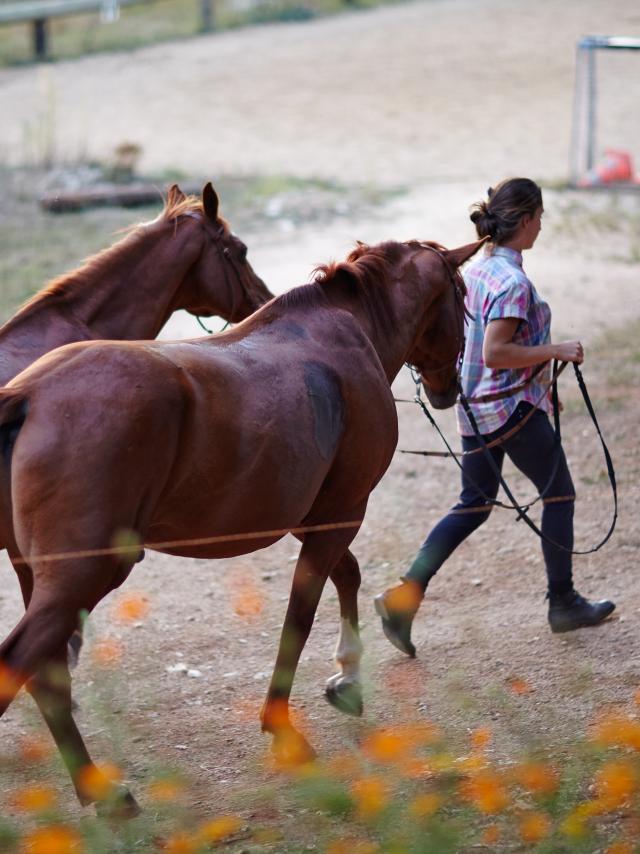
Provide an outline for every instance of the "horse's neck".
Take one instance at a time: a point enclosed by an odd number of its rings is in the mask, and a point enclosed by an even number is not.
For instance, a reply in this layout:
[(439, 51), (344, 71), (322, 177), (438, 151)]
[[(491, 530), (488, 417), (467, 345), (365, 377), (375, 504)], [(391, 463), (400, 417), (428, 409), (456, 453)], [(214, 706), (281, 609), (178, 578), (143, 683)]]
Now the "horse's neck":
[(96, 260), (91, 261), (66, 279), (63, 289), (41, 292), (0, 329), (0, 385), (4, 384), (43, 354), (67, 343), (91, 339), (114, 339), (131, 340), (155, 338), (177, 304), (177, 293), (183, 278), (194, 260), (179, 234), (168, 239), (161, 226), (170, 229), (170, 224), (162, 223), (141, 228)]
[(54, 303), (45, 304), (33, 305), (28, 312), (22, 313), (0, 328), (0, 386), (4, 385), (41, 356), (58, 347), (71, 342), (86, 340), (91, 337), (89, 330)]
[(167, 229), (172, 228), (168, 222), (139, 228), (114, 254), (111, 260), (107, 254), (96, 267), (87, 273), (78, 287), (69, 289), (67, 301), (68, 308), (78, 320), (91, 330), (91, 337), (97, 338), (130, 340), (155, 338), (176, 306), (177, 293), (183, 278), (194, 259), (185, 251), (180, 232), (167, 237)]
[[(424, 297), (411, 294), (400, 300), (394, 300), (395, 318), (392, 332), (388, 333), (374, 328), (368, 315), (364, 308), (360, 307), (354, 308), (353, 312), (375, 349), (390, 385), (405, 363), (424, 323), (425, 310)], [(400, 288), (400, 284), (393, 287), (396, 293)]]

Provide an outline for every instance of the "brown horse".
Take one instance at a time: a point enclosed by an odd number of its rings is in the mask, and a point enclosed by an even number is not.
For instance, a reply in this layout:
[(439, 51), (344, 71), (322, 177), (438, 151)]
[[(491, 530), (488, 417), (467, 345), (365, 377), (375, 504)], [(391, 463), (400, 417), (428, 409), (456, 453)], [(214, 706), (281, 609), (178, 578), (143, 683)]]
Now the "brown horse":
[(230, 232), (226, 223), (218, 215), (218, 198), (210, 183), (203, 189), (202, 200), (185, 196), (176, 184), (170, 187), (162, 213), (150, 223), (138, 225), (122, 240), (91, 258), (79, 268), (57, 278), (27, 302), (14, 317), (0, 328), (0, 387), (5, 384), (39, 357), (55, 348), (71, 342), (102, 339), (133, 340), (155, 338), (171, 314), (179, 308), (201, 316), (219, 315), (230, 321), (240, 321), (273, 296), (246, 261), (246, 246)]
[[(154, 221), (134, 227), (124, 239), (89, 259), (79, 268), (57, 278), (27, 302), (14, 317), (0, 328), (0, 386), (4, 385), (39, 357), (64, 344), (94, 339), (154, 339), (173, 312), (180, 308), (201, 316), (219, 315), (229, 321), (242, 320), (273, 296), (246, 260), (247, 248), (241, 240), (231, 233), (225, 221), (219, 217), (219, 199), (210, 182), (203, 189), (202, 200), (186, 195), (175, 184), (169, 189), (163, 211)], [(75, 664), (81, 642), (80, 634), (76, 633), (70, 646), (71, 661)]]
[[(138, 551), (112, 546), (118, 531), (135, 531), (141, 545), (175, 555), (215, 558), (244, 554), (269, 545), (291, 531), (302, 541), (275, 668), (262, 715), (263, 729), (273, 733), (275, 749), (305, 758), (313, 751), (288, 720), (288, 701), (298, 660), (310, 630), (325, 581), (330, 576), (340, 593), (341, 631), (336, 657), (342, 671), (328, 681), (327, 696), (337, 707), (356, 714), (360, 711), (358, 611), (359, 568), (348, 548), (362, 522), (369, 496), (389, 465), (397, 440), (397, 418), (390, 385), (405, 360), (417, 366), (433, 405), (450, 407), (456, 398), (457, 358), (463, 342), (463, 282), (456, 269), (478, 249), (479, 243), (449, 251), (416, 241), (359, 247), (342, 263), (320, 268), (315, 282), (278, 297), (233, 329), (213, 337), (183, 342), (73, 343), (42, 358), (0, 391), (0, 525), (22, 588), (27, 613), (0, 646), (0, 671), (5, 674), (0, 710), (6, 709), (19, 685), (27, 682), (67, 763), (81, 802), (92, 799), (82, 786), (82, 768), (92, 762), (73, 720), (65, 646), (82, 610), (89, 611), (128, 576)], [(137, 804), (126, 790), (120, 807), (134, 813)]]

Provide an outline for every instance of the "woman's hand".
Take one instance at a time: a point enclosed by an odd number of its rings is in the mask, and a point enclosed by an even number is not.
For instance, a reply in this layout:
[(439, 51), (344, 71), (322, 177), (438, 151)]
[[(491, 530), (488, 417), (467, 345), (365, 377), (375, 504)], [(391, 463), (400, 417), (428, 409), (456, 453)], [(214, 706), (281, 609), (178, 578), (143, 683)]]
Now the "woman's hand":
[(580, 364), (584, 361), (584, 353), (582, 345), (580, 341), (567, 341), (555, 345), (555, 353), (554, 357), (558, 360), (564, 362), (574, 362)]
[(483, 345), (483, 358), (487, 367), (494, 369), (515, 369), (529, 367), (554, 359), (564, 362), (575, 362), (582, 364), (584, 357), (584, 352), (580, 341), (568, 341), (555, 344), (550, 344), (527, 346), (518, 344), (512, 341), (520, 322), (517, 318), (501, 318), (490, 321), (485, 329)]

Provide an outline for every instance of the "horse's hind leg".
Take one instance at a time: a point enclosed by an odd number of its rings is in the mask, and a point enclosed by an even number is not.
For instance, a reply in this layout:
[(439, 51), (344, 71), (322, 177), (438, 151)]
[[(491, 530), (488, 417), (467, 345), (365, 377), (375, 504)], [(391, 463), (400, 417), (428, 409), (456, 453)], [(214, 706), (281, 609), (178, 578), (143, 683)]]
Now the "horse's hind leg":
[[(27, 689), (33, 696), (67, 765), (80, 800), (84, 804), (96, 800), (95, 796), (83, 789), (83, 779), (87, 779), (86, 768), (93, 772), (90, 777), (99, 778), (100, 773), (93, 763), (72, 717), (71, 681), (66, 657), (68, 640), (77, 625), (81, 610), (91, 611), (105, 592), (96, 589), (100, 581), (99, 569), (94, 558), (92, 568), (85, 562), (59, 565), (56, 572), (41, 572), (41, 581), (29, 582), (23, 569), (19, 574), (24, 594), (29, 598), (26, 613), (13, 631), (0, 646), (0, 673), (7, 674), (0, 697), (0, 715), (4, 712), (22, 684), (27, 683)], [(126, 789), (113, 786), (105, 799), (106, 809), (119, 816), (135, 815), (139, 811), (135, 801)], [(91, 581), (94, 588), (90, 594), (87, 590), (87, 580)], [(64, 578), (64, 590), (54, 582)], [(107, 577), (115, 575), (111, 568)]]
[(358, 605), (357, 596), (361, 579), (358, 561), (351, 552), (347, 551), (330, 573), (330, 577), (336, 588), (339, 598), (341, 623), (339, 637), (334, 657), (341, 670), (329, 679), (326, 686), (325, 694), (329, 702), (341, 711), (351, 715), (360, 716), (363, 710), (360, 665), (363, 649), (359, 634)]
[(26, 689), (33, 697), (55, 741), (71, 777), (80, 803), (86, 805), (95, 801), (95, 791), (111, 792), (104, 800), (98, 803), (98, 810), (103, 814), (125, 818), (136, 816), (141, 811), (127, 788), (113, 785), (94, 764), (73, 718), (73, 707), (71, 693), (71, 678), (67, 661), (67, 647), (65, 643), (60, 651), (38, 670), (26, 685)]

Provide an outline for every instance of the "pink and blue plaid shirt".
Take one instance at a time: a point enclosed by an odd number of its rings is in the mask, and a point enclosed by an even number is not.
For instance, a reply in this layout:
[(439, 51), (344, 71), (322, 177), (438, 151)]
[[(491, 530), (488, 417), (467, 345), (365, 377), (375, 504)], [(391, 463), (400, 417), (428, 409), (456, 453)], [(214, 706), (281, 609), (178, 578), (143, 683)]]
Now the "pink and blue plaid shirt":
[[(481, 433), (486, 434), (495, 431), (505, 423), (521, 401), (526, 401), (547, 412), (551, 409), (548, 397), (544, 392), (550, 377), (550, 366), (546, 365), (527, 385), (508, 396), (492, 401), (473, 403), (473, 398), (508, 391), (520, 385), (533, 374), (535, 367), (512, 369), (489, 369), (484, 363), (482, 354), (484, 334), (487, 324), (493, 320), (505, 318), (516, 318), (520, 320), (512, 342), (525, 346), (534, 346), (549, 343), (550, 337), (551, 313), (548, 304), (541, 299), (532, 283), (523, 271), (521, 253), (513, 249), (498, 246), (491, 253), (487, 251), (464, 270), (464, 279), (468, 292), (465, 305), (474, 318), (468, 322), (461, 380), (463, 391), (467, 397)], [(459, 434), (473, 436), (473, 430), (459, 402), (456, 407)]]

